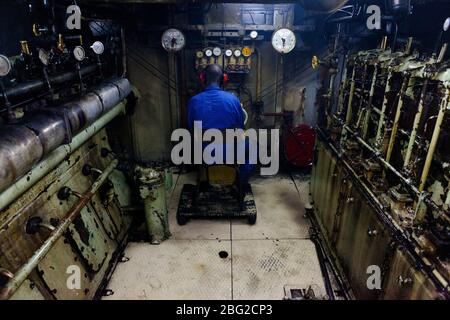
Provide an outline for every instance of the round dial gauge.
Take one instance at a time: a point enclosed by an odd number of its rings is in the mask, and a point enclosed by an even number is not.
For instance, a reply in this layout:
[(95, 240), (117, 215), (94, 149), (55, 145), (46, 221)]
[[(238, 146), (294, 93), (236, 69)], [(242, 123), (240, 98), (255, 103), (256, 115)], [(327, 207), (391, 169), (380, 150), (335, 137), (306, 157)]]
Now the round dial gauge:
[(292, 51), (295, 47), (296, 43), (296, 39), (295, 34), (289, 29), (283, 28), (274, 32), (273, 36), (272, 37), (272, 44), (275, 50), (279, 52), (280, 53), (288, 53)]
[(196, 53), (196, 57), (199, 59), (203, 58), (204, 54), (202, 51), (197, 51)]
[(91, 47), (95, 54), (99, 55), (103, 54), (105, 48), (104, 47), (103, 43), (99, 41), (95, 41)]
[(211, 49), (207, 49), (205, 50), (205, 54), (207, 57), (211, 57), (213, 55), (213, 51)]
[(445, 32), (449, 30), (450, 28), (450, 17), (448, 17), (445, 21), (443, 27), (443, 31), (445, 31)]
[(48, 66), (49, 64), (50, 56), (48, 52), (41, 48), (40, 50), (39, 48), (39, 52), (38, 54), (39, 58), (43, 65)]
[(161, 42), (164, 49), (170, 52), (174, 52), (179, 51), (183, 49), (186, 43), (184, 34), (179, 30), (177, 29), (168, 29), (163, 33)]
[(85, 51), (82, 46), (78, 46), (73, 50), (73, 54), (76, 60), (80, 62), (84, 60), (85, 58)]
[(213, 50), (213, 54), (217, 57), (221, 55), (222, 53), (222, 52), (221, 48), (217, 47), (216, 46)]
[(240, 49), (236, 49), (234, 52), (235, 57), (240, 57), (241, 55), (241, 50)]
[(233, 55), (233, 51), (231, 49), (227, 49), (225, 52), (225, 56), (227, 57), (231, 57)]
[(258, 33), (255, 29), (254, 31), (251, 31), (250, 34), (250, 38), (252, 39), (256, 39), (258, 37)]
[(245, 57), (250, 57), (252, 53), (252, 49), (249, 47), (244, 47), (242, 50), (242, 55)]
[(1, 55), (0, 56), (0, 77), (2, 77), (8, 75), (11, 70), (11, 63), (7, 56)]

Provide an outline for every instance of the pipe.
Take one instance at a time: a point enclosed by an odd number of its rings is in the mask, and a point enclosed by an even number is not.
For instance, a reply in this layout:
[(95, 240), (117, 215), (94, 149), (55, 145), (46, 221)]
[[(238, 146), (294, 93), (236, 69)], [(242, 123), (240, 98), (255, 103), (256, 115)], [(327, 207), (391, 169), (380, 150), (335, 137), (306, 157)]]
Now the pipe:
[(368, 103), (367, 105), (367, 109), (363, 126), (363, 131), (362, 135), (364, 139), (367, 135), (368, 128), (371, 114), (372, 107), (372, 103), (375, 91), (376, 84), (378, 73), (379, 66), (375, 63), (372, 81), (370, 90)]
[(449, 99), (450, 93), (450, 88), (447, 87), (445, 95), (441, 102), (441, 106), (437, 117), (436, 122), (428, 151), (424, 167), (422, 171), (421, 179), (420, 180), (419, 190), (421, 193), (424, 189), (428, 175), (431, 165), (434, 154), (441, 131), (441, 127), (447, 108), (450, 108), (450, 103)]
[(35, 252), (28, 260), (13, 276), (0, 291), (0, 299), (3, 300), (9, 299), (20, 286), (27, 278), (30, 274), (43, 259), (65, 232), (82, 210), (90, 201), (94, 195), (103, 184), (118, 164), (118, 160), (113, 160), (91, 187), (73, 207), (69, 211), (67, 215), (60, 225), (53, 231), (52, 231), (47, 239)]
[[(6, 88), (4, 94), (10, 98), (19, 96), (24, 95), (30, 95), (38, 92), (44, 89), (48, 88), (47, 81), (38, 79), (38, 80), (29, 81), (13, 87)], [(53, 86), (65, 83), (73, 80), (78, 78), (78, 72), (67, 72), (59, 75), (49, 77), (49, 83)], [(82, 76), (84, 76), (94, 72), (97, 68), (97, 65), (92, 65), (81, 68), (80, 72)]]
[(391, 157), (394, 145), (395, 140), (397, 135), (398, 127), (399, 122), (401, 114), (403, 108), (403, 104), (404, 98), (409, 81), (410, 80), (409, 75), (406, 75), (403, 82), (401, 90), (399, 96), (399, 101), (398, 103), (393, 125), (390, 138), (387, 152), (386, 157), (386, 161), (389, 162)]
[(382, 141), (380, 141), (381, 137), (382, 130), (384, 125), (384, 121), (385, 121), (384, 117), (386, 110), (388, 102), (388, 98), (387, 95), (391, 90), (391, 81), (393, 74), (393, 72), (391, 68), (389, 68), (389, 72), (387, 77), (386, 84), (384, 92), (384, 97), (380, 114), (380, 118), (378, 124), (377, 132), (375, 140), (381, 149)]
[(353, 98), (355, 91), (355, 83), (356, 69), (357, 65), (355, 60), (355, 62), (353, 68), (352, 76), (350, 81), (351, 83), (350, 91), (349, 96), (347, 110), (345, 123), (348, 124), (350, 124), (352, 117), (352, 108)]
[(74, 137), (71, 143), (63, 145), (56, 149), (37, 165), (25, 176), (20, 179), (0, 194), (0, 211), (10, 204), (62, 162), (67, 157), (71, 155), (74, 151), (80, 147), (94, 135), (102, 129), (112, 120), (120, 114), (125, 112), (125, 103), (122, 102), (112, 109), (91, 125)]
[(421, 96), (419, 102), (418, 108), (415, 116), (411, 134), (408, 145), (404, 161), (403, 167), (406, 168), (409, 164), (412, 152), (415, 142), (419, 126), (423, 111), (424, 106), (424, 102), (429, 81), (428, 79), (425, 79), (424, 83), (422, 87)]
[[(6, 139), (0, 140), (0, 192), (6, 188), (12, 183), (30, 170), (44, 156), (52, 151), (64, 143), (71, 140), (72, 134), (76, 134), (84, 127), (92, 123), (102, 115), (123, 100), (131, 92), (131, 87), (127, 79), (119, 78), (110, 81), (77, 100), (71, 102), (57, 108), (49, 108), (40, 111), (36, 114), (27, 115), (20, 124), (7, 127)], [(27, 154), (30, 149), (24, 148), (25, 142), (29, 144), (31, 149), (37, 154), (41, 155), (32, 159), (27, 158)], [(31, 130), (29, 132), (33, 137), (22, 138), (25, 136), (18, 130), (23, 130), (23, 126)], [(38, 137), (38, 142), (31, 142), (36, 136)], [(44, 149), (40, 153), (37, 149), (39, 146)], [(27, 159), (26, 161), (19, 159)]]

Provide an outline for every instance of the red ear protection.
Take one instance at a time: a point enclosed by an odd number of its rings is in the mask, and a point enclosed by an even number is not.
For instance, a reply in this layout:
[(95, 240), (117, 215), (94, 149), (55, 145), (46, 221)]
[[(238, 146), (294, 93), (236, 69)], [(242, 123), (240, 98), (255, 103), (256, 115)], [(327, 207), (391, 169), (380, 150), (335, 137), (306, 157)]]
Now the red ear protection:
[[(205, 85), (206, 80), (205, 71), (201, 71), (199, 75), (199, 79), (202, 85)], [(224, 72), (223, 75), (223, 85), (226, 85), (228, 83), (229, 79), (229, 78), (228, 74)]]

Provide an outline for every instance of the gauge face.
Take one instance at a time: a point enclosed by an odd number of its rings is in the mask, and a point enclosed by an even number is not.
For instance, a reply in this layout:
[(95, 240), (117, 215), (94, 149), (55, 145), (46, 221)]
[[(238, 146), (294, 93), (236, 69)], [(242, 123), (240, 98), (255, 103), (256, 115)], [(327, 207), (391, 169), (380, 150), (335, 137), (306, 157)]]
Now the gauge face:
[(289, 29), (284, 28), (278, 30), (273, 34), (272, 39), (272, 44), (275, 50), (281, 53), (288, 53), (292, 51), (295, 47), (296, 43), (296, 38), (294, 33)]
[(39, 53), (38, 55), (40, 60), (43, 65), (48, 66), (50, 58), (50, 56), (48, 52), (41, 48), (40, 50), (39, 48)]
[(203, 58), (204, 54), (202, 51), (197, 51), (196, 53), (196, 57), (199, 59)]
[(211, 49), (207, 49), (205, 50), (205, 54), (207, 57), (211, 57), (213, 55), (213, 51)]
[(177, 29), (168, 29), (163, 33), (161, 42), (164, 49), (170, 52), (174, 52), (179, 51), (183, 49), (186, 43), (185, 42), (185, 37), (183, 33), (179, 30)]
[(99, 41), (95, 41), (91, 47), (95, 54), (99, 55), (103, 54), (105, 48), (104, 47), (103, 43)]
[(445, 31), (445, 32), (449, 30), (450, 28), (450, 17), (448, 17), (445, 21), (443, 27), (443, 31)]
[(0, 56), (0, 77), (2, 77), (8, 75), (11, 70), (11, 63), (7, 56), (1, 55)]
[(250, 57), (252, 53), (252, 49), (249, 47), (244, 47), (242, 50), (242, 55), (245, 57)]
[(85, 51), (82, 46), (78, 46), (73, 50), (73, 54), (76, 60), (80, 62), (84, 60), (85, 58)]
[(221, 55), (222, 53), (222, 52), (221, 48), (217, 47), (216, 46), (213, 50), (213, 54), (217, 57)]
[(233, 55), (233, 51), (231, 49), (227, 49), (225, 52), (225, 56), (227, 57), (231, 57)]
[(234, 52), (234, 56), (236, 57), (240, 57), (241, 55), (241, 50), (240, 49), (236, 49)]
[(258, 37), (258, 33), (255, 29), (254, 31), (251, 31), (250, 34), (250, 38), (252, 39), (256, 39)]

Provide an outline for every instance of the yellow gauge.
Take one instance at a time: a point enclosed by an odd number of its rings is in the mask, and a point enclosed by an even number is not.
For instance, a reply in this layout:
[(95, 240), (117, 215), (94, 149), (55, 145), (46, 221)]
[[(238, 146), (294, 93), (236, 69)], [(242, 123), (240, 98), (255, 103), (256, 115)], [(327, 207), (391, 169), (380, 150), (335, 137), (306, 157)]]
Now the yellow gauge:
[(315, 54), (312, 58), (311, 63), (312, 68), (315, 69), (317, 68), (319, 64), (319, 60), (317, 56)]
[(245, 47), (242, 49), (242, 53), (244, 57), (248, 57), (251, 56), (252, 52), (252, 49), (249, 47)]
[(197, 51), (196, 56), (199, 60), (200, 59), (203, 58), (204, 54), (202, 51)]

